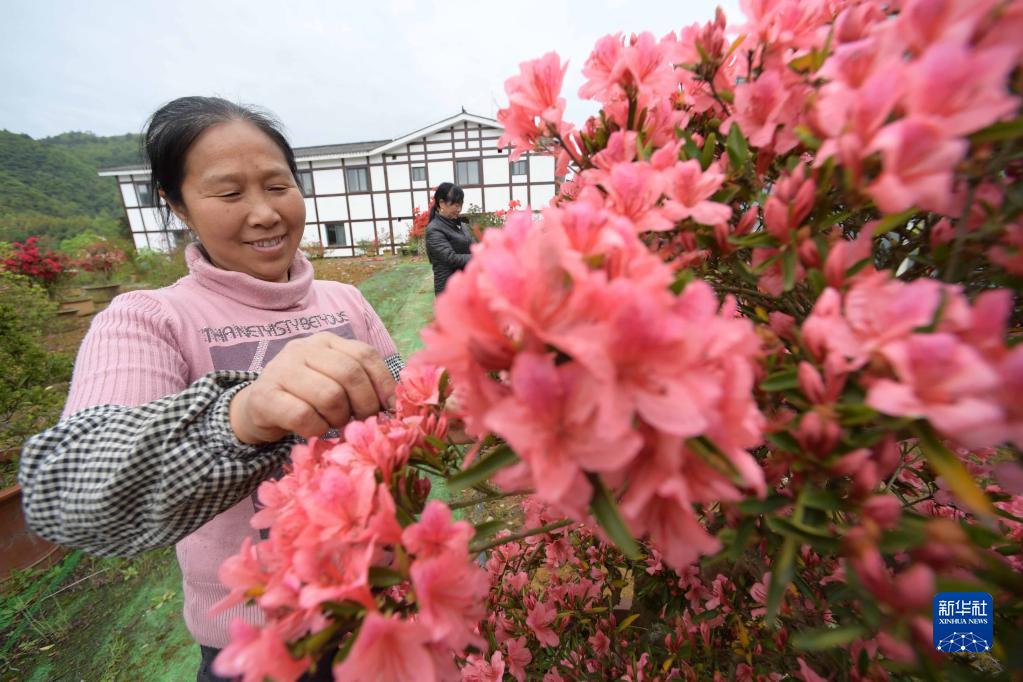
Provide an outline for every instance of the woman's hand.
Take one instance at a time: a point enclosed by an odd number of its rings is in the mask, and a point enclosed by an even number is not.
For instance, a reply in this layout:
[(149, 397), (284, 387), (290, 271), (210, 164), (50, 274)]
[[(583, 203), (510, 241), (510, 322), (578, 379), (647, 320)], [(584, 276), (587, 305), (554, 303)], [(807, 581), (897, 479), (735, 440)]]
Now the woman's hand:
[(230, 404), (230, 424), (239, 441), (251, 444), (274, 442), (291, 433), (309, 438), (323, 435), (332, 428), (343, 427), (352, 417), (362, 419), (393, 407), (395, 382), (385, 363), (376, 350), (364, 343), (342, 338), (330, 333), (321, 333), (290, 342), (264, 369), (257, 380), (239, 392)]

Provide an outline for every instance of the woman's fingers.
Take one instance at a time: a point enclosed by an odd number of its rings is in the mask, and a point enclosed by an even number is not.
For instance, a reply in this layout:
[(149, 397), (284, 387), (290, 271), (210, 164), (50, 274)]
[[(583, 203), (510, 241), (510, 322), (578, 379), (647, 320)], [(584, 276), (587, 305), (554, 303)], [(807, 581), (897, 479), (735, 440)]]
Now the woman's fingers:
[(231, 425), (238, 437), (245, 442), (269, 442), (280, 438), (287, 433), (296, 433), (306, 437), (319, 436), (332, 428), (344, 426), (352, 417), (363, 419), (393, 407), (395, 382), (386, 364), (374, 348), (364, 343), (341, 338), (328, 332), (289, 343), (276, 358), (271, 361), (253, 384), (240, 392), (231, 405)]
[[(305, 360), (307, 367), (318, 376), (319, 380), (334, 387), (334, 391), (344, 396), (346, 406), (357, 419), (364, 419), (381, 411), (381, 403), (373, 383), (365, 367), (350, 354), (334, 349), (325, 349), (322, 353), (309, 356)], [(324, 398), (331, 398), (331, 391), (324, 389)], [(319, 396), (317, 392), (311, 392), (308, 398), (313, 399)], [(342, 425), (348, 420), (346, 416), (345, 421), (340, 422), (334, 426)]]
[(350, 340), (327, 334), (330, 347), (349, 356), (358, 363), (368, 377), (376, 394), (379, 404), (379, 409), (393, 409), (395, 398), (395, 391), (396, 383), (389, 369), (381, 356), (372, 346), (358, 341)]

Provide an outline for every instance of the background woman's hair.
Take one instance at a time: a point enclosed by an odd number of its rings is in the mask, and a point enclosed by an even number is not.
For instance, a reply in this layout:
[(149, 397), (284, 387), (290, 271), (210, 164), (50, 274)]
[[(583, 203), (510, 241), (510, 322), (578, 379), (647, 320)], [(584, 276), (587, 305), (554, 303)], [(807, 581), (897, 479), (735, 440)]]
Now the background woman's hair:
[(433, 220), (436, 214), (440, 201), (444, 201), (448, 203), (461, 203), (464, 199), (464, 192), (462, 188), (454, 183), (445, 182), (438, 185), (433, 198), (433, 203), (430, 211), (429, 220)]
[[(283, 132), (283, 127), (277, 119), (267, 111), (248, 105), (240, 105), (218, 97), (187, 96), (176, 99), (160, 107), (148, 120), (142, 136), (143, 153), (151, 169), (154, 197), (161, 190), (169, 204), (183, 204), (181, 189), (187, 152), (201, 134), (212, 126), (234, 120), (248, 121), (267, 135), (281, 150), (297, 183), (298, 173), (294, 153)], [(168, 205), (164, 211), (164, 220), (168, 222), (171, 212)]]

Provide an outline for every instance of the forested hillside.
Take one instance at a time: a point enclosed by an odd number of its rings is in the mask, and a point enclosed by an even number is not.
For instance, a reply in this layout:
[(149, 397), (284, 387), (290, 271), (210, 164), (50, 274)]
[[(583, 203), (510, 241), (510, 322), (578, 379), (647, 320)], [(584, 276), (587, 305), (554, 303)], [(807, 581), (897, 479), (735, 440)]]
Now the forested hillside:
[(111, 236), (123, 233), (123, 213), (116, 183), (112, 178), (99, 177), (96, 172), (101, 168), (139, 162), (137, 135), (101, 137), (89, 133), (71, 132), (36, 141), (28, 136), (0, 129), (0, 241), (21, 241), (33, 234), (53, 243), (87, 230)]

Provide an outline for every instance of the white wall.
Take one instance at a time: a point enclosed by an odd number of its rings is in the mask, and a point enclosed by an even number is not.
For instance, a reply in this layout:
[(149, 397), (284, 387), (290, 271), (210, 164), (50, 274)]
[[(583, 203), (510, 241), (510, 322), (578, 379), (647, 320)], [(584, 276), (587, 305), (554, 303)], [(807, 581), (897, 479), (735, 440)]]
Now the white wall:
[(330, 170), (318, 170), (313, 172), (315, 189), (317, 195), (326, 194), (335, 194), (344, 193), (344, 180), (342, 171), (339, 169), (332, 169)]
[(326, 222), (344, 220), (349, 218), (345, 199), (344, 195), (339, 197), (316, 197), (319, 217), (320, 222)]

